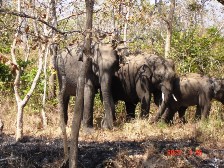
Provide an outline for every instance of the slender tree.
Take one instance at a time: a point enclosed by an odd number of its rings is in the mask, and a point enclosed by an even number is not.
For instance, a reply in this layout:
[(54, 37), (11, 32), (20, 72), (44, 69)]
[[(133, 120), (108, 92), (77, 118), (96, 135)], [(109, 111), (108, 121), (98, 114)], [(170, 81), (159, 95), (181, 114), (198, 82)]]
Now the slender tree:
[[(48, 97), (51, 98), (55, 98), (56, 96), (56, 75), (55, 71), (56, 67), (56, 61), (58, 45), (57, 43), (53, 42), (50, 47), (50, 64), (51, 74), (49, 78), (49, 88)], [(51, 22), (53, 27), (57, 28), (57, 23), (56, 6), (56, 1), (54, 0), (49, 0), (49, 8), (50, 22)], [(56, 36), (56, 31), (54, 30), (52, 30), (51, 36), (54, 37)]]
[[(39, 39), (37, 41), (38, 50), (38, 54), (37, 56), (38, 58), (38, 62), (37, 71), (35, 76), (32, 82), (32, 84), (28, 92), (25, 96), (22, 96), (20, 90), (20, 85), (21, 69), (17, 61), (17, 53), (16, 51), (21, 43), (22, 40), (24, 36), (24, 33), (28, 33), (30, 28), (27, 24), (25, 29), (24, 27), (22, 32), (20, 29), (23, 24), (23, 20), (21, 16), (19, 15), (22, 15), (21, 0), (17, 0), (17, 9), (18, 13), (14, 12), (13, 14), (17, 14), (18, 16), (18, 24), (14, 39), (11, 48), (11, 52), (12, 60), (13, 64), (17, 67), (16, 71), (16, 75), (14, 83), (14, 91), (17, 104), (17, 112), (16, 133), (16, 140), (18, 141), (22, 139), (23, 137), (23, 117), (24, 107), (26, 106), (32, 95), (39, 79), (42, 71), (43, 65), (43, 60), (44, 56), (45, 58), (47, 57), (49, 44), (48, 42), (49, 40), (43, 35), (45, 34), (40, 34), (38, 28), (37, 23), (33, 19), (34, 36)], [(27, 53), (23, 53), (25, 55), (29, 55)], [(27, 46), (28, 44), (28, 39), (26, 44)]]
[(72, 168), (77, 168), (78, 166), (78, 143), (79, 131), (81, 123), (81, 118), (83, 110), (84, 98), (84, 87), (85, 77), (88, 69), (90, 65), (91, 50), (91, 46), (92, 26), (93, 14), (94, 0), (85, 0), (86, 6), (86, 35), (85, 39), (84, 52), (87, 57), (88, 58), (83, 60), (84, 62), (82, 68), (81, 73), (78, 80), (78, 87), (76, 97), (75, 108), (75, 112), (73, 116), (72, 128), (71, 132), (72, 132), (71, 146), (69, 160), (69, 167)]
[(167, 32), (165, 44), (165, 58), (167, 58), (169, 56), (171, 47), (172, 30), (173, 19), (175, 7), (175, 2), (176, 4), (175, 0), (171, 0), (170, 3), (171, 3), (170, 6), (170, 11), (168, 15), (167, 19), (164, 19), (166, 23), (167, 27)]

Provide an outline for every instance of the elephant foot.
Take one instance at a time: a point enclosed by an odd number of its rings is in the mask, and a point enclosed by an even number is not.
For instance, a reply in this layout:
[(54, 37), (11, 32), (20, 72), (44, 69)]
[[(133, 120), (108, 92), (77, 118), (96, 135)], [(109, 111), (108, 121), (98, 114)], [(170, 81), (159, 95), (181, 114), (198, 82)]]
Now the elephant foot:
[(109, 121), (105, 118), (103, 118), (101, 122), (101, 128), (106, 129), (110, 129), (110, 131), (113, 127), (113, 121)]

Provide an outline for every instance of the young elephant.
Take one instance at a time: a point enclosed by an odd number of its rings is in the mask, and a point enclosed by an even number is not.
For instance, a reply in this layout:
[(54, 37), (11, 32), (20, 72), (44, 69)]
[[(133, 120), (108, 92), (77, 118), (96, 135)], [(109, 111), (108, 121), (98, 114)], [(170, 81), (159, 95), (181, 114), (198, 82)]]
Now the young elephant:
[(127, 120), (131, 119), (135, 117), (135, 108), (137, 103), (140, 102), (141, 104), (141, 110), (140, 117), (145, 117), (149, 115), (151, 95), (155, 93), (158, 90), (162, 92), (164, 96), (164, 100), (160, 107), (160, 111), (165, 110), (166, 103), (170, 101), (173, 89), (173, 83), (175, 76), (174, 65), (172, 61), (164, 59), (165, 58), (155, 55), (151, 54), (142, 54), (144, 55), (139, 55), (131, 59), (121, 67), (112, 79), (112, 94), (114, 101), (122, 100), (125, 101), (126, 108), (127, 114)]
[[(171, 122), (173, 119), (174, 115), (178, 110), (180, 120), (184, 123), (186, 122), (185, 117), (184, 117), (186, 109), (190, 106), (197, 105), (197, 107), (195, 117), (196, 119), (200, 119), (202, 114), (202, 119), (204, 119), (208, 118), (210, 109), (211, 107), (211, 100), (214, 99), (223, 103), (224, 103), (224, 80), (212, 78), (198, 74), (194, 73), (190, 73), (180, 77), (176, 78), (174, 82), (174, 91), (173, 89), (174, 94), (177, 99), (177, 101), (173, 100), (170, 101), (166, 110), (162, 118), (167, 122)], [(159, 114), (157, 114), (156, 119), (157, 122), (160, 117)]]

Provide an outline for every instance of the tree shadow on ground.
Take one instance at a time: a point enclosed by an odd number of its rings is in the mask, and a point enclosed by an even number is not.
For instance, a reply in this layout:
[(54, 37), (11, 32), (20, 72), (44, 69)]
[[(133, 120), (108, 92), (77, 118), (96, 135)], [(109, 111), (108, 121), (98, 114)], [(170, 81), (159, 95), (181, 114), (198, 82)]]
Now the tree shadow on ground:
[[(181, 158), (186, 161), (189, 167), (211, 167), (224, 166), (224, 161), (222, 156), (224, 156), (224, 150), (216, 151), (216, 152), (220, 153), (220, 157), (214, 155), (214, 151), (207, 149), (201, 149), (203, 153), (208, 154), (213, 152), (210, 157), (206, 160), (195, 154), (189, 155), (186, 151), (192, 150), (194, 153), (201, 143), (195, 141), (192, 139), (185, 139), (169, 141), (167, 140), (160, 140), (156, 137), (151, 137), (150, 139), (139, 141), (128, 141), (120, 140), (122, 141), (102, 142), (103, 143), (95, 142), (87, 142), (83, 141), (79, 142), (79, 167), (84, 168), (119, 167), (161, 167), (169, 165), (166, 158), (168, 157), (177, 158)], [(7, 167), (25, 168), (38, 167), (60, 167), (63, 161), (63, 145), (61, 139), (50, 139), (43, 137), (44, 138), (25, 137), (22, 142), (15, 143), (15, 139), (13, 137), (6, 135), (2, 135), (0, 138), (0, 167), (4, 168)], [(180, 150), (185, 152), (178, 156), (169, 156), (169, 150)], [(173, 161), (175, 165), (176, 160)], [(153, 165), (153, 163), (158, 165)]]

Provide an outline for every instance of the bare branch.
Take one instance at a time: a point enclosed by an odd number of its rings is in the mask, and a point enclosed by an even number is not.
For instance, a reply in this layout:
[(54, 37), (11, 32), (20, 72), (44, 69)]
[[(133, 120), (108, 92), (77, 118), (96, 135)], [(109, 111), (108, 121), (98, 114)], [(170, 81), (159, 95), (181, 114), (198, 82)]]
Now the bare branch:
[(84, 33), (78, 30), (74, 30), (68, 31), (62, 32), (64, 31), (59, 30), (53, 26), (49, 23), (43, 20), (39, 17), (36, 17), (25, 14), (27, 13), (21, 12), (11, 11), (9, 10), (0, 8), (0, 13), (13, 15), (21, 17), (33, 19), (42, 23), (46, 25), (58, 33), (64, 35), (74, 33)]

